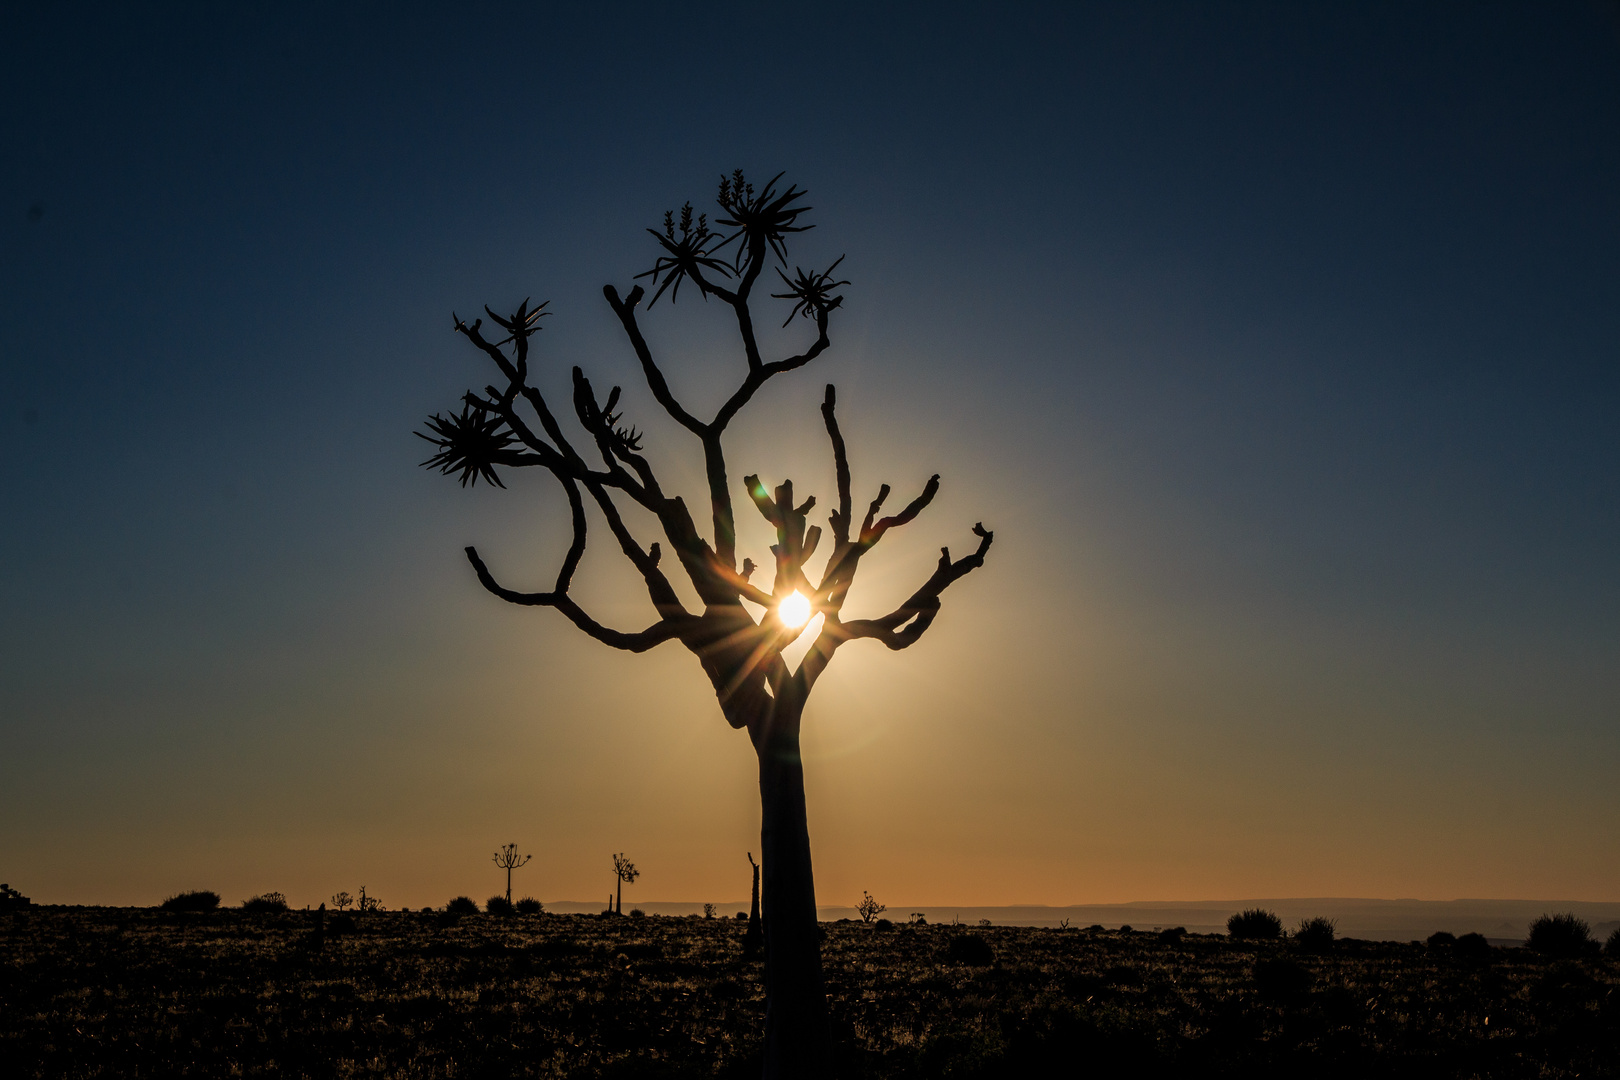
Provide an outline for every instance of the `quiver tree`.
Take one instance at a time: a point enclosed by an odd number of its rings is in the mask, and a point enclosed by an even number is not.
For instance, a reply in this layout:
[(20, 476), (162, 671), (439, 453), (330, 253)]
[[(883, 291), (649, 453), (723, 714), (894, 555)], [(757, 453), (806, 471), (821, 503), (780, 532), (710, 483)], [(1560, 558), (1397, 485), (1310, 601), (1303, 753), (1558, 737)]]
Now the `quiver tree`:
[(639, 869), (621, 853), (613, 854), (613, 859), (616, 882), (617, 900), (615, 906), (615, 914), (622, 914), (622, 885), (634, 882), (640, 875)]
[(507, 903), (511, 904), (511, 875), (513, 870), (523, 866), (532, 858), (532, 854), (521, 856), (517, 855), (517, 845), (513, 843), (505, 845), (498, 851), (493, 854), (493, 860), (498, 867), (503, 868), (506, 872), (506, 892), (505, 896)]
[[(826, 270), (786, 274), (786, 240), (806, 230), (804, 192), (773, 180), (758, 192), (739, 171), (719, 182), (716, 230), (688, 204), (651, 232), (660, 249), (652, 268), (639, 275), (655, 288), (648, 309), (667, 292), (672, 303), (685, 283), (733, 314), (745, 367), (741, 382), (708, 420), (689, 411), (672, 393), (638, 321), (645, 288), (603, 288), (657, 404), (702, 447), (708, 493), (707, 537), (683, 498), (665, 491), (634, 426), (623, 422), (618, 386), (601, 398), (580, 368), (572, 368), (572, 410), (583, 438), (568, 437), (554, 408), (530, 379), (531, 344), (547, 305), (524, 302), (504, 317), (485, 307), (500, 335), (453, 317), (453, 328), (481, 352), (499, 376), (480, 393), (466, 392), (459, 411), (431, 417), (423, 435), (437, 450), (425, 464), (473, 485), (480, 479), (502, 487), (502, 470), (539, 468), (554, 476), (568, 504), (573, 536), (549, 591), (523, 592), (501, 584), (472, 546), (465, 552), (483, 588), (512, 604), (554, 608), (580, 630), (608, 646), (636, 653), (676, 640), (698, 658), (728, 723), (747, 732), (758, 757), (762, 811), (763, 922), (767, 953), (765, 1071), (768, 1076), (822, 1075), (825, 1071), (824, 995), (800, 752), (800, 725), (807, 697), (840, 647), (853, 640), (872, 639), (895, 651), (911, 646), (932, 626), (946, 588), (982, 564), (993, 534), (976, 524), (974, 550), (957, 560), (944, 548), (932, 574), (898, 608), (875, 618), (843, 619), (844, 604), (863, 560), (888, 532), (913, 521), (939, 491), (937, 475), (898, 513), (883, 514), (891, 488), (883, 484), (861, 518), (855, 519), (850, 464), (836, 416), (834, 387), (827, 385), (821, 411), (836, 470), (836, 504), (829, 514), (830, 544), (808, 517), (817, 500), (796, 501), (791, 480), (768, 489), (755, 474), (743, 477), (743, 493), (775, 532), (773, 579), (768, 589), (754, 584), (755, 562), (738, 558), (732, 486), (721, 441), (729, 424), (768, 380), (810, 364), (830, 346), (829, 322), (842, 301), (836, 260)], [(626, 631), (604, 626), (584, 610), (568, 592), (587, 543), (587, 505), (595, 506), (616, 546), (641, 578), (657, 618), (644, 629)], [(761, 275), (772, 262), (789, 308), (784, 328), (800, 317), (814, 329), (814, 338), (802, 351), (768, 360), (756, 337), (753, 304)], [(790, 671), (782, 653), (818, 612), (823, 626), (797, 669)], [(647, 546), (632, 532), (623, 511), (632, 505), (652, 514), (663, 536)], [(699, 599), (699, 610), (688, 610), (666, 575), (665, 547)], [(819, 551), (826, 559), (814, 581), (806, 567)], [(756, 619), (744, 602), (765, 609)]]

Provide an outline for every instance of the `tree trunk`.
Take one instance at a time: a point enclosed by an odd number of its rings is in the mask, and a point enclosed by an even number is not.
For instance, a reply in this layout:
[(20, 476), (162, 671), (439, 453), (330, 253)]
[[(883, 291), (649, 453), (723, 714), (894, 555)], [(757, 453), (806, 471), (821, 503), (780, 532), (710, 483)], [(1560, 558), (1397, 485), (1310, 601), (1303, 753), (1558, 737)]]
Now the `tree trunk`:
[(825, 998), (799, 739), (800, 702), (780, 699), (755, 739), (759, 762), (762, 817), (763, 926), (766, 952), (766, 1007), (764, 1075), (769, 1080), (820, 1080), (828, 1074)]
[(622, 915), (622, 877), (616, 886), (618, 899), (615, 905), (614, 913), (617, 915)]

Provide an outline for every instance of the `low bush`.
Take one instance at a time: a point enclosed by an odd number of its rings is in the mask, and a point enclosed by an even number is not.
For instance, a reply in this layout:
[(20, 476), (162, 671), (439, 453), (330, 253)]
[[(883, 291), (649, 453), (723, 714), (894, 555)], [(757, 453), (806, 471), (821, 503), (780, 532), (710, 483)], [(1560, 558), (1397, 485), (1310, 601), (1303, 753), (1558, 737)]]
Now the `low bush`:
[(525, 897), (515, 902), (514, 906), (516, 913), (522, 915), (540, 915), (544, 913), (543, 905), (538, 899), (531, 897)]
[(953, 937), (949, 942), (947, 954), (950, 961), (971, 966), (988, 966), (994, 963), (995, 957), (990, 945), (983, 937), (974, 932)]
[(631, 912), (629, 913), (631, 918), (636, 919), (640, 919), (645, 917), (644, 911), (638, 908), (633, 908)]
[(485, 908), (488, 914), (503, 917), (512, 916), (515, 912), (515, 905), (502, 894), (498, 894), (490, 897), (486, 903)]
[(1492, 954), (1492, 948), (1487, 940), (1483, 935), (1476, 932), (1470, 932), (1462, 935), (1456, 939), (1453, 950), (1459, 957), (1476, 960), (1488, 960)]
[(1574, 958), (1597, 952), (1597, 943), (1592, 939), (1588, 923), (1572, 914), (1544, 915), (1531, 923), (1526, 943), (1528, 948), (1545, 956), (1557, 958)]
[(1620, 958), (1620, 928), (1618, 928), (1610, 934), (1604, 946), (1604, 953), (1611, 957)]
[(286, 912), (289, 906), (283, 894), (275, 891), (271, 891), (248, 899), (243, 901), (241, 908), (245, 911), (261, 913), (276, 912)]
[(873, 928), (878, 931), (892, 931), (895, 925), (891, 920), (884, 918), (879, 918), (873, 923)]
[(1261, 909), (1249, 909), (1232, 915), (1228, 920), (1227, 925), (1228, 935), (1234, 939), (1273, 940), (1282, 937), (1282, 923), (1277, 915), (1269, 911)]
[(1185, 927), (1166, 928), (1160, 931), (1158, 937), (1161, 942), (1167, 944), (1179, 944), (1185, 936), (1186, 932)]
[(1447, 948), (1456, 945), (1457, 937), (1448, 931), (1437, 931), (1429, 936), (1426, 940), (1427, 946), (1432, 949)]
[(212, 911), (219, 907), (221, 900), (219, 894), (209, 890), (193, 890), (176, 894), (164, 900), (160, 905), (160, 910), (180, 912)]
[(1336, 936), (1336, 925), (1334, 920), (1321, 916), (1308, 919), (1302, 919), (1294, 936), (1298, 945), (1308, 950), (1325, 950), (1331, 948)]
[(479, 909), (475, 901), (466, 896), (457, 896), (448, 903), (445, 909), (446, 913), (456, 915), (466, 915), (477, 914)]

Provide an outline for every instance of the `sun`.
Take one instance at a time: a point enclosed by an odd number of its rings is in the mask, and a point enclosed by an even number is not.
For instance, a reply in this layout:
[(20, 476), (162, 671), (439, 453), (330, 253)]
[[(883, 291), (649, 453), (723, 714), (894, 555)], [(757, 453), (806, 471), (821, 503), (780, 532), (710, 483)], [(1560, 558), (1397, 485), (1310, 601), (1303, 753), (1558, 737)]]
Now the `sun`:
[(786, 627), (795, 628), (804, 625), (811, 616), (811, 605), (809, 600), (796, 590), (779, 604), (777, 611), (780, 620)]

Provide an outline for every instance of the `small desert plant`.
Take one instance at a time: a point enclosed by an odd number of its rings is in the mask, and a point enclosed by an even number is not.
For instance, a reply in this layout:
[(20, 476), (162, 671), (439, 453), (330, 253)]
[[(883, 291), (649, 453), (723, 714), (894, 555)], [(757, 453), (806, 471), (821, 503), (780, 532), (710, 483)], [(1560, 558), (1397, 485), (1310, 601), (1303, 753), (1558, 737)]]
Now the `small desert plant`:
[(908, 921), (910, 925), (921, 926), (928, 925), (927, 919), (925, 913), (921, 912), (911, 912)]
[(1185, 927), (1174, 927), (1161, 930), (1158, 936), (1160, 941), (1167, 944), (1177, 944), (1182, 941), (1186, 933)]
[(461, 915), (477, 914), (479, 909), (475, 901), (466, 896), (456, 896), (446, 906), (445, 911), (450, 914)]
[(1426, 940), (1427, 946), (1432, 949), (1440, 949), (1454, 946), (1457, 940), (1456, 936), (1446, 931), (1437, 931), (1429, 936)]
[(969, 933), (952, 938), (948, 946), (947, 954), (950, 961), (973, 966), (988, 966), (994, 963), (994, 955), (990, 946), (983, 937), (975, 933)]
[(362, 884), (356, 906), (359, 913), (375, 912), (383, 910), (383, 905), (377, 897), (367, 895), (366, 888)]
[(855, 907), (863, 923), (871, 923), (881, 913), (886, 910), (886, 906), (876, 901), (869, 893), (863, 890), (863, 900)]
[(161, 910), (178, 912), (183, 911), (211, 911), (218, 908), (221, 900), (219, 894), (209, 890), (193, 890), (179, 893), (164, 900), (160, 905)]
[(1302, 919), (1294, 935), (1295, 941), (1303, 948), (1310, 950), (1324, 950), (1332, 947), (1336, 934), (1336, 925), (1333, 919), (1319, 916), (1309, 919)]
[(735, 916), (735, 920), (741, 922), (746, 922), (749, 917), (748, 913), (743, 911), (738, 911)]
[(538, 899), (531, 897), (525, 897), (515, 902), (514, 907), (517, 914), (524, 915), (539, 915), (544, 913), (543, 905)]
[(1277, 915), (1264, 909), (1249, 909), (1232, 915), (1228, 920), (1227, 925), (1228, 935), (1234, 939), (1272, 940), (1282, 937), (1282, 923)]
[(354, 898), (344, 890), (332, 895), (331, 902), (334, 908), (341, 912), (354, 905)]
[(1583, 920), (1572, 914), (1544, 915), (1531, 923), (1526, 943), (1527, 948), (1549, 957), (1574, 958), (1596, 951), (1597, 946), (1591, 935), (1589, 925)]
[(1133, 927), (1129, 924), (1124, 924), (1119, 929), (1120, 934), (1129, 934), (1133, 932)]
[(1611, 957), (1620, 958), (1620, 928), (1618, 928), (1609, 935), (1603, 948), (1605, 954)]
[(1492, 948), (1487, 940), (1483, 935), (1476, 932), (1469, 932), (1458, 937), (1452, 947), (1456, 955), (1469, 959), (1482, 960), (1487, 959), (1491, 956)]
[(715, 918), (716, 912), (716, 906), (710, 902), (703, 905), (703, 918), (707, 920), (711, 920)]
[(638, 908), (633, 908), (629, 916), (634, 919), (640, 919), (645, 917), (644, 911)]
[(879, 918), (873, 923), (874, 930), (881, 931), (890, 931), (894, 929), (894, 924), (891, 920), (884, 918)]
[(506, 917), (513, 915), (515, 911), (514, 905), (501, 893), (490, 897), (485, 906), (485, 910), (491, 915)]
[(288, 910), (288, 905), (284, 895), (279, 892), (272, 891), (244, 900), (242, 906), (243, 911), (258, 912), (284, 912)]

